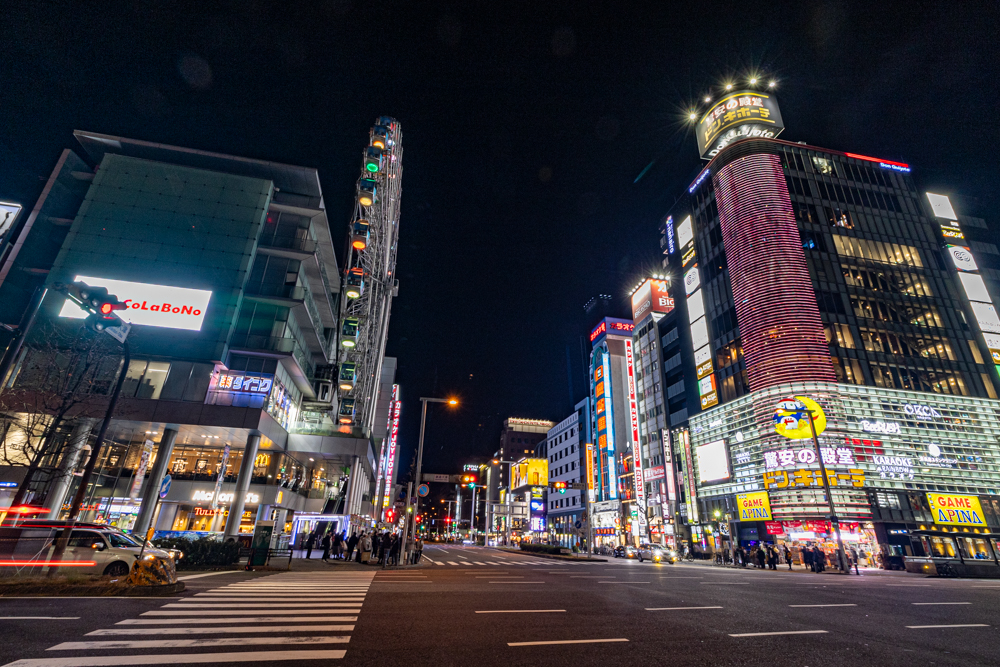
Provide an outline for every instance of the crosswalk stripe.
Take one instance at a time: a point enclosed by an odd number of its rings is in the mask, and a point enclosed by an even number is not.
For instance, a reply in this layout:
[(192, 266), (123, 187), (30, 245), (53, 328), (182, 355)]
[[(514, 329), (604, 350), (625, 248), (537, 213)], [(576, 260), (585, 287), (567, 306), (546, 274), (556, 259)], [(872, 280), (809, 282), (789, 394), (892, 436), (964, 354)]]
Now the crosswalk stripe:
[(2, 667), (114, 667), (120, 665), (143, 665), (199, 663), (242, 663), (276, 661), (321, 660), (341, 659), (346, 655), (346, 650), (315, 650), (281, 651), (241, 652), (224, 653), (214, 652), (198, 654), (121, 655), (59, 658), (24, 659), (9, 663)]
[(449, 564), (454, 566), (458, 566), (459, 564), (459, 563), (452, 561), (448, 561)]
[(264, 637), (235, 637), (188, 639), (140, 640), (115, 640), (64, 642), (48, 649), (49, 651), (68, 650), (129, 649), (158, 648), (193, 648), (242, 645), (319, 644), (348, 643), (350, 638), (342, 635), (326, 636)]
[(445, 563), (443, 562), (436, 562), (433, 564), (441, 566), (445, 565)]
[(298, 616), (294, 617), (272, 616), (212, 618), (191, 618), (127, 619), (119, 622), (115, 625), (163, 625), (167, 624), (242, 623), (254, 622), (259, 623), (269, 623), (278, 622), (282, 623), (295, 622), (357, 622), (357, 616)]
[[(287, 602), (289, 597), (276, 598), (272, 599), (268, 598), (251, 597), (238, 597), (234, 598), (226, 597), (182, 598), (184, 604), (206, 606), (211, 603), (223, 602), (236, 604), (252, 602), (267, 603), (267, 604), (274, 603)], [(344, 596), (324, 596), (314, 599), (302, 599), (301, 596), (295, 596), (295, 600), (299, 600), (299, 605), (303, 602), (320, 604), (324, 602), (364, 602), (365, 595), (346, 595)]]
[[(238, 609), (214, 610), (174, 610), (164, 611), (158, 610), (143, 612), (141, 617), (164, 616), (205, 616), (256, 615), (266, 611), (267, 607), (263, 608), (242, 610)], [(301, 608), (270, 611), (271, 616), (341, 613), (355, 613), (360, 612), (360, 605), (356, 603), (330, 604), (337, 609), (321, 609)]]
[(96, 630), (89, 633), (85, 636), (152, 635), (185, 634), (262, 633), (320, 632), (348, 632), (353, 631), (355, 625), (291, 625), (285, 626), (265, 625), (248, 626), (211, 627), (199, 628), (112, 628)]
[[(354, 601), (334, 603), (315, 603), (308, 606), (304, 606), (300, 603), (274, 604), (266, 602), (246, 603), (241, 604), (238, 608), (243, 609), (297, 609), (358, 607), (363, 603), (363, 599)], [(189, 610), (212, 609), (234, 609), (234, 604), (209, 604), (176, 603), (164, 605), (164, 609), (182, 609)]]

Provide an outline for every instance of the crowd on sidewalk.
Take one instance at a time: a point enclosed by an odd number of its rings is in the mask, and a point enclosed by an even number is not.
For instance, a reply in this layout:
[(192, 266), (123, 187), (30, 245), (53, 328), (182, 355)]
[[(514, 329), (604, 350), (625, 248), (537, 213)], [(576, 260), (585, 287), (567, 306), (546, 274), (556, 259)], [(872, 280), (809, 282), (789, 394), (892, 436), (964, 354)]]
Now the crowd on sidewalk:
[[(746, 567), (750, 565), (760, 569), (778, 570), (778, 564), (787, 564), (789, 570), (792, 570), (794, 559), (791, 551), (786, 544), (778, 548), (768, 544), (759, 544), (748, 549), (738, 545), (734, 552), (727, 548), (715, 553), (715, 563), (722, 565), (730, 565), (738, 567)], [(815, 573), (823, 572), (829, 567), (839, 569), (836, 556), (830, 557), (817, 546), (801, 548), (799, 556), (804, 567)], [(847, 559), (846, 569), (849, 573), (852, 567), (856, 574), (860, 574), (858, 565), (859, 555), (856, 549), (852, 547), (844, 552)]]
[[(378, 532), (374, 530), (370, 532), (354, 532), (348, 537), (346, 531), (338, 532), (327, 532), (321, 535), (314, 531), (308, 535), (304, 543), (305, 559), (311, 559), (313, 550), (322, 549), (323, 562), (340, 561), (354, 562), (367, 565), (396, 566), (400, 564), (402, 541), (398, 533), (387, 531)], [(418, 564), (422, 555), (423, 541), (419, 538), (407, 540), (408, 564)]]

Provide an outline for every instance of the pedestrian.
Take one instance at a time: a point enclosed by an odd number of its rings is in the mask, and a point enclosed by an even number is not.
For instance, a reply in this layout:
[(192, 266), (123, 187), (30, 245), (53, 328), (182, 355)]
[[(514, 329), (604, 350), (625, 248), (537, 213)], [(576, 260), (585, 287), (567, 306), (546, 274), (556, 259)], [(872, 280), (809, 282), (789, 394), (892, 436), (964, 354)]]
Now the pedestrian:
[(329, 533), (325, 533), (322, 539), (321, 544), (323, 548), (323, 552), (322, 559), (325, 562), (329, 562), (330, 557), (331, 545), (331, 537)]
[(422, 556), (423, 542), (418, 536), (415, 541), (413, 564), (418, 564)]
[(343, 538), (342, 537), (342, 533), (338, 532), (334, 534), (332, 542), (332, 551), (334, 559), (339, 559), (340, 555), (340, 550)]
[(379, 563), (384, 567), (386, 566), (389, 556), (389, 550), (391, 542), (391, 534), (388, 532), (384, 532), (380, 541), (379, 558)]
[(804, 566), (808, 567), (811, 571), (816, 572), (815, 565), (813, 558), (813, 553), (810, 547), (806, 546), (801, 549), (801, 553)]
[(311, 559), (311, 553), (315, 545), (316, 539), (316, 532), (314, 531), (308, 535), (306, 542), (306, 559)]
[(401, 545), (401, 541), (398, 535), (394, 535), (390, 544), (390, 561), (393, 566), (398, 566)]
[(783, 545), (784, 555), (786, 561), (788, 565), (788, 568), (791, 572), (792, 568), (792, 555), (787, 545)]
[(370, 535), (362, 533), (359, 556), (359, 562), (367, 565), (371, 558), (372, 546), (372, 539)]
[(357, 545), (359, 538), (356, 533), (357, 532), (353, 532), (347, 542), (346, 555), (346, 561), (351, 561), (353, 553)]
[(770, 544), (767, 548), (768, 554), (768, 565), (770, 570), (777, 570), (778, 553), (776, 549), (772, 546)]
[(761, 570), (765, 568), (766, 553), (763, 545), (758, 545), (756, 554), (758, 566)]
[(850, 547), (850, 557), (853, 562), (856, 575), (860, 575), (858, 564), (859, 556), (858, 551), (854, 547)]
[(814, 545), (812, 550), (813, 552), (813, 559), (815, 566), (815, 570), (818, 574), (825, 570), (825, 565), (826, 555), (818, 546)]
[(746, 552), (745, 548), (740, 545), (737, 549), (737, 553), (739, 560), (739, 565), (744, 568), (746, 567)]

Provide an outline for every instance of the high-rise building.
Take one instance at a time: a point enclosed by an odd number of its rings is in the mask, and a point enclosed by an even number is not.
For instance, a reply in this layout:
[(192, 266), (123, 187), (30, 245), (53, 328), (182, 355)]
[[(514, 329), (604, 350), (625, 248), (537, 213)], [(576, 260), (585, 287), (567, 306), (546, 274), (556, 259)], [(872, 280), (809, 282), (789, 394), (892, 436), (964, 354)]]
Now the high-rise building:
[[(74, 133), (83, 151), (65, 151), (0, 266), (0, 321), (17, 325), (38, 287), (77, 281), (104, 287), (129, 305), (121, 316), (133, 325), (128, 338), (131, 354), (117, 410), (104, 443), (94, 443), (95, 432), (122, 362), (117, 342), (93, 357), (94, 336), (81, 329), (80, 311), (51, 288), (40, 305), (38, 318), (0, 393), (5, 418), (0, 433), (5, 449), (25, 452), (17, 465), (0, 467), (0, 480), (21, 485), (20, 501), (44, 505), (55, 518), (66, 509), (85, 454), (93, 448), (100, 452), (84, 505), (83, 519), (106, 521), (142, 533), (152, 524), (158, 531), (248, 533), (258, 519), (276, 520), (276, 540), (288, 541), (319, 518), (340, 528), (373, 523), (377, 447), (385, 438), (389, 401), (380, 402), (376, 433), (334, 422), (342, 401), (332, 383), (342, 333), (340, 275), (317, 170), (86, 132)], [(87, 387), (51, 393), (63, 401), (24, 403), (25, 398), (71, 369), (87, 368)], [(378, 359), (380, 384), (392, 387), (395, 363)], [(156, 491), (167, 472), (174, 479), (154, 518)]]
[[(833, 535), (818, 457), (826, 464), (834, 505), (846, 539), (870, 557), (880, 552), (884, 563), (902, 564), (902, 557), (953, 550), (981, 554), (979, 539), (947, 537), (949, 526), (967, 530), (1000, 527), (1000, 448), (983, 434), (998, 426), (998, 375), (990, 355), (1000, 344), (1000, 326), (989, 290), (997, 273), (976, 263), (996, 248), (981, 241), (973, 248), (964, 230), (986, 227), (982, 220), (957, 216), (948, 197), (920, 191), (906, 163), (776, 139), (783, 125), (773, 93), (748, 89), (717, 98), (696, 124), (702, 156), (709, 160), (661, 224), (664, 266), (672, 276), (680, 323), (660, 332), (662, 345), (681, 343), (680, 366), (664, 353), (664, 385), (686, 393), (686, 400), (669, 405), (672, 446), (692, 545), (705, 551), (731, 546), (729, 531), (736, 530), (742, 543), (779, 540), (796, 548), (817, 540), (829, 549)], [(950, 523), (935, 512), (935, 499), (943, 492), (977, 509), (975, 519)], [(806, 411), (817, 416), (819, 451), (812, 445)]]
[(487, 527), (490, 533), (505, 532), (504, 522), (510, 520), (510, 516), (505, 516), (504, 512), (509, 513), (509, 509), (501, 505), (505, 500), (504, 496), (511, 488), (512, 476), (511, 465), (522, 459), (534, 458), (539, 443), (545, 440), (546, 432), (555, 425), (552, 421), (511, 417), (504, 421), (500, 439), (500, 447), (495, 453), (486, 472)]
[(550, 543), (557, 544), (568, 548), (585, 546), (587, 537), (586, 522), (586, 490), (574, 489), (553, 489), (550, 484), (561, 481), (569, 485), (586, 483), (586, 445), (585, 432), (581, 430), (581, 424), (587, 420), (589, 400), (585, 399), (577, 404), (575, 411), (547, 432), (545, 452), (541, 454), (547, 458), (550, 487), (545, 501), (546, 519)]

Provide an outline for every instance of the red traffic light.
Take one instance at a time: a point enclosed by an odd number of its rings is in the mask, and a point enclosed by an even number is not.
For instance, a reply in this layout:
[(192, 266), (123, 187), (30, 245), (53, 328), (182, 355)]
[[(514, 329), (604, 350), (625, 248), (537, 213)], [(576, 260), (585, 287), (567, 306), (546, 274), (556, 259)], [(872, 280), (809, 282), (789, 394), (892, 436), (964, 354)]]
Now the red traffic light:
[(107, 315), (111, 314), (115, 311), (123, 310), (127, 310), (129, 306), (125, 303), (119, 302), (115, 301), (109, 301), (101, 303), (100, 308), (101, 314)]

